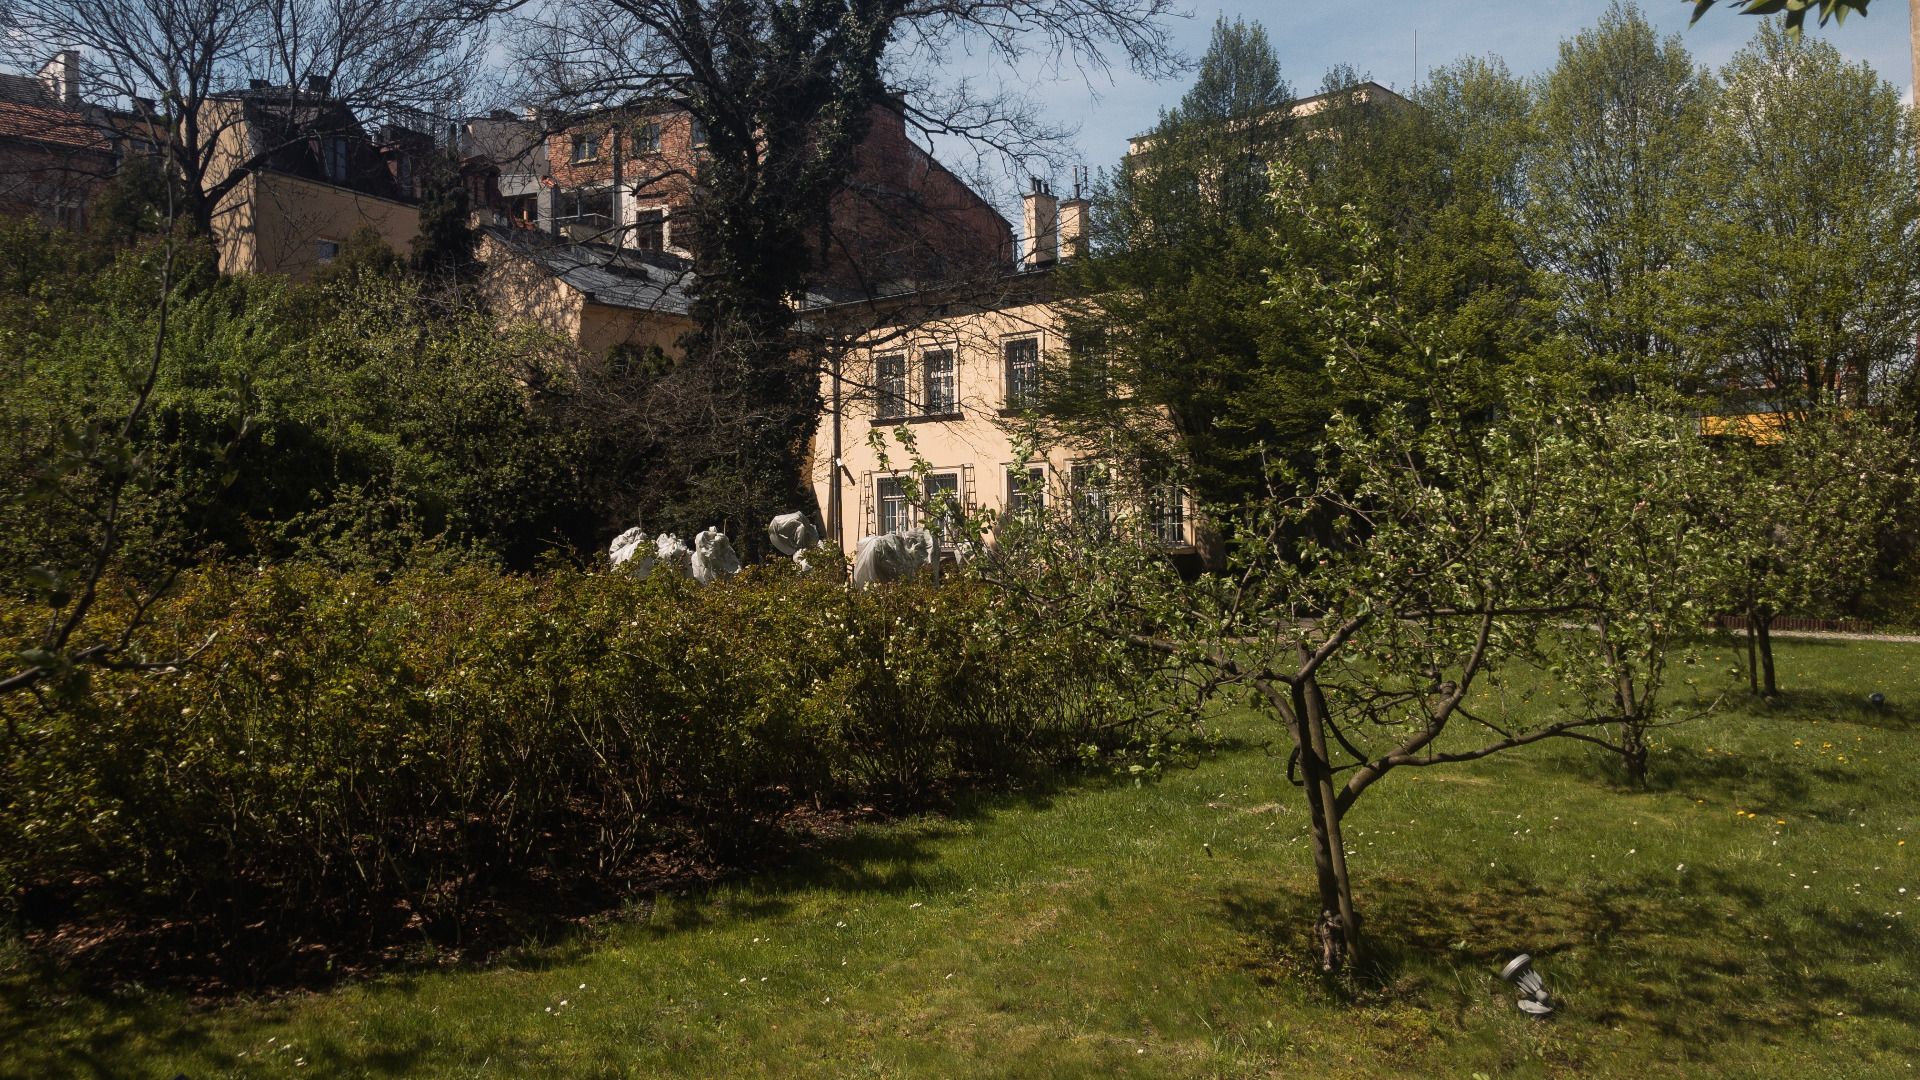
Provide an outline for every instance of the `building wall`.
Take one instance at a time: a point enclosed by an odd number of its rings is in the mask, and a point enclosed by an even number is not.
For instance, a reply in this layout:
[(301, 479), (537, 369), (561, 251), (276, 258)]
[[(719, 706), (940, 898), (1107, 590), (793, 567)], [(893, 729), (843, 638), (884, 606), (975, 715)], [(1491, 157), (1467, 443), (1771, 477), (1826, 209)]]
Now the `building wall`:
[[(912, 471), (913, 459), (894, 433), (903, 424), (912, 431), (918, 455), (937, 473), (956, 473), (963, 505), (1005, 511), (1009, 496), (1007, 470), (1021, 465), (1045, 468), (1049, 497), (1065, 496), (1072, 459), (1060, 450), (1019, 462), (1008, 428), (1003, 345), (1013, 339), (1035, 339), (1045, 356), (1063, 347), (1058, 309), (1044, 301), (1032, 301), (929, 322), (911, 331), (889, 326), (872, 335), (884, 344), (855, 350), (843, 359), (841, 406), (836, 415), (831, 374), (823, 379), (823, 396), (828, 404), (813, 444), (811, 477), (823, 516), (828, 515), (834, 486), (839, 483), (843, 511), (836, 536), (832, 523), (823, 521), (823, 537), (850, 549), (862, 538), (879, 532), (876, 486), (880, 478)], [(955, 355), (958, 411), (941, 417), (876, 418), (875, 369), (878, 357), (900, 354), (908, 357), (909, 400), (922, 397), (923, 356), (930, 350), (952, 350)], [(838, 418), (842, 469), (833, 469), (833, 432)], [(877, 432), (881, 446), (876, 451), (869, 438)], [(922, 411), (910, 404), (909, 413)]]
[(594, 362), (604, 359), (614, 347), (623, 345), (641, 349), (657, 345), (670, 355), (679, 355), (678, 339), (692, 327), (692, 321), (680, 316), (596, 303), (582, 292), (552, 275), (526, 256), (510, 250), (483, 233), (476, 255), (486, 269), (478, 285), (490, 308), (509, 322), (530, 321), (578, 347), (584, 359)]
[(694, 326), (692, 321), (681, 316), (589, 303), (583, 307), (576, 343), (586, 357), (603, 358), (615, 347), (622, 345), (640, 349), (656, 345), (670, 356), (679, 356), (679, 339)]
[[(1011, 229), (992, 206), (913, 142), (897, 109), (876, 106), (868, 135), (857, 150), (849, 184), (832, 199), (830, 255), (822, 270), (825, 283), (851, 287), (906, 278), (929, 279), (1003, 270), (1011, 261)], [(619, 139), (620, 188), (615, 201), (615, 227), (633, 223), (639, 211), (657, 209), (666, 211), (669, 249), (686, 254), (693, 244), (684, 215), (692, 200), (692, 177), (700, 162), (690, 114), (665, 104), (657, 111), (614, 120), (599, 116), (549, 136), (547, 151), (555, 192), (604, 189), (614, 183), (615, 138)], [(635, 132), (648, 123), (660, 125), (660, 151), (649, 153), (635, 144)], [(598, 140), (597, 154), (590, 160), (575, 162), (575, 148), (590, 137)]]
[(215, 210), (214, 236), (221, 255), (221, 271), (228, 273), (286, 274), (299, 279), (311, 275), (325, 260), (321, 244), (343, 245), (358, 229), (369, 228), (398, 253), (406, 253), (419, 230), (419, 210), (412, 205), (306, 179), (263, 170), (244, 179)]
[(545, 271), (530, 259), (505, 247), (483, 233), (476, 250), (476, 258), (486, 267), (478, 286), (490, 309), (510, 322), (529, 321), (568, 341), (579, 342), (585, 297)]

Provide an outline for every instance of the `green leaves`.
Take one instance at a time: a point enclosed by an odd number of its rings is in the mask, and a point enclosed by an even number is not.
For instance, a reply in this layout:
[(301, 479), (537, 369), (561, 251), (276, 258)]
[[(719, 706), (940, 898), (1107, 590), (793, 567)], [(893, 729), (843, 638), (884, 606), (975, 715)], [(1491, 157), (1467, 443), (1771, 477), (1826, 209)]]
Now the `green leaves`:
[[(1802, 34), (1805, 19), (1809, 11), (1818, 11), (1820, 25), (1824, 27), (1830, 18), (1837, 24), (1843, 24), (1849, 12), (1857, 12), (1864, 18), (1871, 0), (1733, 0), (1735, 7), (1743, 14), (1762, 16), (1785, 13), (1784, 25), (1788, 33), (1797, 38)], [(1689, 25), (1696, 23), (1715, 4), (1717, 0), (1692, 0), (1694, 7)]]

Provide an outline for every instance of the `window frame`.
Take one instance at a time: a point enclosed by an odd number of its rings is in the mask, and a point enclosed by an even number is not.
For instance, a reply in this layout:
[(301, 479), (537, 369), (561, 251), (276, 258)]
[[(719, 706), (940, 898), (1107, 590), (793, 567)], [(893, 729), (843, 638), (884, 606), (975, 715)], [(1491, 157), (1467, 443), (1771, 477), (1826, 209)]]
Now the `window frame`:
[[(919, 348), (921, 397), (919, 415), (933, 417), (953, 416), (959, 413), (958, 350), (951, 345), (943, 343), (935, 346)], [(943, 379), (943, 394), (936, 397), (935, 370), (930, 359), (934, 357), (945, 357), (945, 371)]]
[[(1048, 502), (1047, 481), (1047, 465), (1043, 463), (1009, 464), (1005, 467), (1006, 485), (1006, 497), (1004, 505), (1008, 518), (1033, 520), (1043, 515)], [(1028, 483), (1024, 486), (1015, 478), (1023, 476)]]
[[(1042, 353), (1042, 335), (1037, 333), (1024, 333), (1003, 338), (1000, 343), (1000, 353), (1004, 411), (1016, 412), (1029, 407), (1040, 386), (1040, 360)], [(1019, 366), (1029, 373), (1026, 378), (1020, 380), (1017, 394), (1015, 377), (1016, 365), (1013, 355), (1014, 348), (1031, 346), (1031, 356), (1023, 360)]]
[[(874, 476), (874, 520), (875, 536), (926, 527), (933, 536), (936, 548), (951, 551), (955, 542), (948, 535), (950, 525), (957, 526), (965, 512), (963, 501), (963, 469), (959, 467), (929, 469), (919, 480), (922, 507), (907, 497), (905, 481), (914, 474), (907, 472), (880, 473)], [(936, 510), (933, 506), (938, 492), (950, 496)], [(896, 523), (895, 529), (886, 527), (890, 520)]]
[(1112, 478), (1110, 468), (1104, 461), (1084, 460), (1071, 463), (1069, 467), (1068, 488), (1072, 520), (1078, 526), (1104, 533), (1113, 522), (1112, 491)]
[(1167, 481), (1150, 485), (1146, 492), (1146, 524), (1151, 534), (1161, 545), (1171, 548), (1189, 547), (1193, 544), (1188, 531), (1191, 516), (1188, 512), (1186, 491), (1176, 482)]
[[(628, 228), (627, 235), (629, 241), (625, 246), (638, 251), (667, 252), (671, 243), (671, 235), (669, 222), (671, 209), (666, 203), (654, 206), (636, 207), (634, 211), (634, 217)], [(649, 221), (657, 221), (659, 242), (657, 246), (651, 247), (632, 242), (640, 237), (642, 224)]]
[(635, 153), (656, 154), (662, 152), (663, 125), (657, 120), (645, 120), (634, 123), (631, 133), (631, 139)]
[(599, 133), (574, 132), (572, 136), (572, 143), (570, 155), (570, 164), (578, 165), (597, 162), (600, 158), (600, 141), (601, 137)]
[[(905, 350), (875, 354), (873, 366), (874, 376), (874, 418), (875, 423), (905, 421), (911, 414), (912, 403), (909, 399), (910, 381), (910, 366), (907, 352)], [(898, 364), (897, 375), (889, 372), (888, 367)]]

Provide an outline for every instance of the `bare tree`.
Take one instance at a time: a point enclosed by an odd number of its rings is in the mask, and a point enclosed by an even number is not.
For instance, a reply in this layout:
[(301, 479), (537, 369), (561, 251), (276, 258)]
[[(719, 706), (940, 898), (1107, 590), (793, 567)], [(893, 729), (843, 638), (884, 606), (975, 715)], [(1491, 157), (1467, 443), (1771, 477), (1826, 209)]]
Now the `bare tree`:
[[(52, 48), (77, 51), (78, 93), (85, 99), (116, 104), (124, 98), (130, 113), (127, 136), (155, 142), (183, 184), (185, 222), (204, 232), (210, 230), (217, 207), (255, 171), (316, 136), (345, 133), (359, 119), (444, 107), (458, 98), (484, 60), (483, 24), (458, 0), (13, 0), (0, 10), (0, 59), (29, 70)], [(269, 104), (281, 123), (261, 124), (249, 116), (243, 96)]]
[(691, 316), (696, 324), (674, 378), (696, 389), (704, 407), (682, 401), (679, 429), (666, 443), (701, 447), (713, 466), (687, 469), (689, 493), (727, 489), (743, 498), (712, 505), (712, 514), (750, 520), (814, 501), (802, 472), (806, 450), (821, 411), (818, 369), (797, 330), (796, 306), (833, 255), (832, 206), (844, 194), (877, 107), (892, 104), (922, 133), (945, 132), (1015, 156), (1042, 152), (1050, 135), (1033, 107), (1015, 95), (933, 77), (963, 51), (1017, 63), (1073, 64), (1088, 72), (1106, 70), (1111, 49), (1138, 70), (1161, 75), (1177, 66), (1160, 22), (1174, 10), (1169, 0), (589, 0), (525, 11), (516, 18), (514, 41), (533, 96), (558, 110), (617, 108), (648, 99), (674, 101), (700, 125), (704, 141), (691, 169), (693, 253)]

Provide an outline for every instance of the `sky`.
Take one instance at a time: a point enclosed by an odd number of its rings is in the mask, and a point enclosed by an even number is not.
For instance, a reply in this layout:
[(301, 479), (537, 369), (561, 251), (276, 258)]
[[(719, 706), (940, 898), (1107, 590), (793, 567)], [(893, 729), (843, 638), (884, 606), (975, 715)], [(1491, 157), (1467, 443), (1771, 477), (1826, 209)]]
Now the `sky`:
[[(1204, 51), (1214, 22), (1221, 14), (1264, 23), (1286, 78), (1299, 95), (1315, 92), (1329, 67), (1344, 62), (1389, 88), (1404, 90), (1414, 83), (1417, 73), (1471, 55), (1497, 54), (1521, 77), (1546, 72), (1557, 62), (1559, 43), (1597, 22), (1609, 0), (1238, 0), (1221, 4), (1190, 0), (1192, 16), (1170, 24), (1179, 49), (1192, 58)], [(1073, 72), (1038, 71), (1027, 87), (1052, 121), (1077, 127), (1077, 157), (1095, 170), (1114, 167), (1125, 151), (1127, 137), (1145, 132), (1187, 90), (1190, 75), (1153, 83), (1116, 66), (1110, 78)], [(1888, 81), (1910, 94), (1909, 5), (1880, 0), (1865, 18), (1851, 16), (1844, 26), (1808, 27), (1807, 33), (1825, 38), (1851, 60), (1866, 60)], [(1737, 12), (1724, 0), (1689, 30), (1690, 0), (1643, 0), (1641, 8), (1662, 34), (1678, 34), (1697, 62), (1718, 69), (1748, 40), (1758, 19)], [(1065, 177), (1055, 177), (1054, 190), (1064, 193)]]

